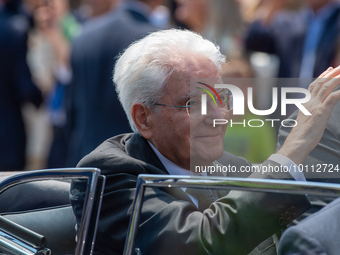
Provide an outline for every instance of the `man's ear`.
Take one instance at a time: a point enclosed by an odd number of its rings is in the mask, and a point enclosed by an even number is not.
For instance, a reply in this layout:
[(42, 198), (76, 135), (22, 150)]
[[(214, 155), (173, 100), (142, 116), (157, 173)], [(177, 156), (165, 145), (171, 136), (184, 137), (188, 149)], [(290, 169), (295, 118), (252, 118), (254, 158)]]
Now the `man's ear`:
[(138, 102), (138, 103), (133, 104), (131, 112), (132, 118), (135, 124), (135, 125), (139, 131), (145, 139), (150, 139), (152, 136), (152, 129), (151, 120), (150, 122), (151, 117), (150, 115), (152, 112), (148, 109), (146, 105)]

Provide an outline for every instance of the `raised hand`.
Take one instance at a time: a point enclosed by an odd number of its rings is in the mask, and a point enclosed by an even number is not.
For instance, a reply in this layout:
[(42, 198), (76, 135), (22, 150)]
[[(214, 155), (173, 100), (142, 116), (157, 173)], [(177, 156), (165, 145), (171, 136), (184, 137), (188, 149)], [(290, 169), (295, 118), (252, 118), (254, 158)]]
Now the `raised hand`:
[(311, 98), (304, 106), (312, 115), (304, 115), (303, 113), (299, 112), (296, 120), (298, 124), (297, 126), (293, 128), (282, 147), (277, 153), (289, 158), (296, 164), (304, 163), (303, 162), (312, 149), (313, 150), (320, 140), (324, 131), (333, 108), (340, 99), (340, 90), (333, 91), (340, 83), (340, 66), (334, 69), (331, 67), (322, 74), (308, 87), (311, 94)]

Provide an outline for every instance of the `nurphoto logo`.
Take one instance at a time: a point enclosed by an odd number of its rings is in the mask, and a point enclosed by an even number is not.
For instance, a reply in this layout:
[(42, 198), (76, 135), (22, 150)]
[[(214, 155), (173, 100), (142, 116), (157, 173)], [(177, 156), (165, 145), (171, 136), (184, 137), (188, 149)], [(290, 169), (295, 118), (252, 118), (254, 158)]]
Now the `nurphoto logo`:
[[(201, 94), (201, 116), (207, 115), (208, 103), (212, 100), (216, 106), (222, 108), (226, 105), (229, 110), (233, 109), (233, 115), (245, 115), (245, 97), (243, 91), (237, 86), (229, 84), (215, 84), (214, 87), (202, 82), (196, 82), (203, 87), (195, 87), (205, 92), (206, 93)], [(281, 106), (281, 116), (285, 116), (287, 113), (287, 105), (295, 105), (304, 115), (312, 115), (303, 105), (309, 101), (311, 97), (310, 93), (306, 88), (290, 87), (281, 87), (281, 96), (280, 100)], [(253, 101), (253, 87), (247, 87), (247, 102), (248, 110), (253, 114), (259, 116), (267, 116), (275, 112), (278, 106), (278, 88), (274, 87), (272, 89), (272, 104), (269, 109), (263, 110), (255, 109)], [(232, 122), (232, 120), (222, 119), (214, 119), (213, 126), (222, 125), (229, 123), (232, 125), (242, 125), (245, 127), (246, 123), (245, 120), (242, 122)], [(260, 127), (264, 125), (264, 120), (260, 119), (250, 119), (247, 124), (251, 127)], [(281, 126), (289, 127), (293, 127), (297, 125), (296, 119), (286, 119), (281, 121)], [(287, 93), (300, 93), (305, 96), (302, 98), (287, 98)], [(280, 121), (279, 119), (265, 119), (265, 121), (271, 122), (274, 128), (274, 121)], [(217, 90), (224, 91), (223, 96), (219, 96), (222, 93), (218, 93)], [(207, 95), (211, 96), (211, 100), (207, 101)]]

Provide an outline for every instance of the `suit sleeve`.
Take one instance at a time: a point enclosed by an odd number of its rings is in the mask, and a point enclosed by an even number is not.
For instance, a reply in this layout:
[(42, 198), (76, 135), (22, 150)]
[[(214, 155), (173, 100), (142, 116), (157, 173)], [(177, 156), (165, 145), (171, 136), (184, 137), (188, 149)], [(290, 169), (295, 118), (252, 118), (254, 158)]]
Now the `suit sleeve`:
[(322, 247), (318, 240), (311, 236), (309, 232), (297, 227), (291, 227), (284, 233), (280, 242), (279, 249), (279, 255), (300, 255), (304, 254), (313, 255), (327, 255), (327, 253)]
[(301, 254), (316, 255), (338, 254), (340, 250), (339, 238), (340, 234), (339, 228), (340, 222), (340, 198), (338, 198), (324, 207), (324, 208), (308, 217), (294, 226), (287, 229), (284, 233), (279, 244), (279, 255)]

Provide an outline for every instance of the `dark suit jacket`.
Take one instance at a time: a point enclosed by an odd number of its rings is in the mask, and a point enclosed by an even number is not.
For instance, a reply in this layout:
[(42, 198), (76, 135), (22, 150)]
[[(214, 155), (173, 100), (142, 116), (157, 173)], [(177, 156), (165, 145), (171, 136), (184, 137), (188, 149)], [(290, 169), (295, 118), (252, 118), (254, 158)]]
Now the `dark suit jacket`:
[[(279, 194), (266, 194), (255, 192), (230, 191), (228, 195), (222, 197), (212, 204), (210, 208), (201, 213), (185, 193), (181, 189), (167, 188), (162, 189), (154, 188), (148, 188), (145, 193), (136, 247), (140, 248), (143, 254), (177, 254), (234, 254), (238, 255), (247, 254), (253, 250), (256, 246), (282, 228), (310, 206), (305, 196), (291, 196)], [(80, 161), (77, 167), (98, 167), (106, 177), (106, 182), (96, 241), (96, 250), (101, 254), (122, 254), (127, 231), (137, 178), (139, 174), (169, 174), (166, 170), (145, 139), (137, 134), (125, 134), (108, 139), (95, 150)], [(226, 153), (219, 161), (220, 163), (234, 165), (238, 167), (250, 164), (245, 159)], [(267, 174), (264, 178), (275, 178), (275, 175)], [(253, 174), (251, 177), (263, 177), (263, 175)], [(282, 174), (281, 178), (288, 178), (286, 174)], [(274, 164), (274, 162), (264, 162)]]
[(309, 217), (295, 226), (287, 229), (284, 233), (280, 242), (279, 249), (279, 254), (284, 255), (338, 255), (340, 252), (340, 210), (340, 199), (337, 199), (318, 212)]
[(40, 90), (32, 83), (31, 75), (26, 62), (27, 44), (27, 35), (29, 27), (29, 23), (26, 18), (8, 10), (4, 7), (0, 12), (0, 170), (23, 170), (25, 163), (25, 152), (26, 138), (24, 124), (21, 112), (21, 106), (26, 102), (30, 102), (37, 106), (41, 105), (42, 97)]
[(69, 149), (68, 165), (73, 166), (77, 164), (81, 158), (93, 150), (106, 139), (115, 135), (131, 131), (126, 115), (118, 99), (112, 79), (113, 69), (118, 56), (126, 48), (134, 41), (156, 30), (149, 24), (147, 18), (137, 11), (137, 9), (131, 10), (127, 7), (121, 8), (99, 18), (91, 20), (85, 24), (83, 31), (78, 38), (76, 38), (72, 46), (71, 62), (73, 73), (73, 80), (68, 89), (68, 110), (69, 126), (71, 130), (71, 137)]
[[(307, 27), (307, 22), (301, 14), (301, 10), (296, 12), (282, 12), (278, 14), (272, 24), (268, 26), (264, 26), (261, 22), (255, 21), (251, 26), (248, 32), (245, 43), (247, 49), (254, 51), (260, 51), (272, 54), (277, 54), (280, 60), (279, 77), (283, 78), (288, 77), (299, 77), (300, 69), (302, 58), (304, 43), (308, 26)], [(340, 6), (338, 5), (335, 11), (327, 21), (325, 26), (326, 28), (323, 33), (317, 49), (316, 58), (314, 69), (314, 77), (318, 77), (323, 72), (330, 66), (331, 66), (336, 55), (340, 30)]]

